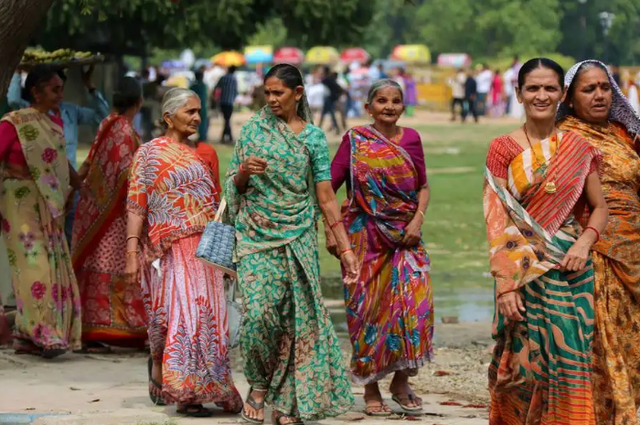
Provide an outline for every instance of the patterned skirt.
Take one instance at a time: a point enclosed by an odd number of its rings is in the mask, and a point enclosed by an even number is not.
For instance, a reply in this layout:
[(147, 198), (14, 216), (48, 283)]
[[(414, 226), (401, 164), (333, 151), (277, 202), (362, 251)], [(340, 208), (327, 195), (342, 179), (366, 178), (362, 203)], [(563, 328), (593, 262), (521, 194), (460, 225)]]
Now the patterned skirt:
[(552, 270), (522, 288), (526, 310), (526, 321), (506, 324), (501, 314), (497, 312), (494, 327), (494, 338), (497, 342), (489, 372), (489, 384), (491, 396), (490, 425), (515, 425), (534, 424), (557, 425), (595, 425), (591, 378), (592, 368), (591, 359), (594, 324), (593, 292), (594, 288), (594, 273), (590, 262), (587, 268), (581, 272), (570, 274)]
[(307, 420), (319, 420), (326, 417), (337, 416), (347, 411), (353, 403), (353, 396), (342, 358), (339, 342), (329, 315), (324, 305), (320, 287), (317, 235), (313, 228), (286, 246), (245, 256), (239, 261), (238, 272), (246, 315), (241, 337), (241, 348), (243, 356), (245, 374), (249, 383), (253, 388), (267, 391), (266, 400), (275, 410)]
[(148, 318), (148, 331), (151, 353), (154, 360), (162, 362), (162, 397), (168, 403), (193, 404), (215, 402), (221, 404), (233, 404), (242, 402), (232, 378), (228, 348), (228, 323), (222, 273), (205, 265), (194, 256), (202, 234), (196, 234), (175, 241), (172, 246), (158, 262), (143, 270), (142, 294)]
[(114, 220), (101, 238), (92, 242), (91, 252), (76, 270), (76, 274), (81, 292), (82, 306), (83, 342), (101, 342), (111, 345), (129, 347), (143, 347), (147, 338), (146, 319), (139, 283), (132, 285), (127, 284), (124, 277), (125, 257), (122, 253), (126, 250), (126, 218), (124, 213)]
[(14, 344), (15, 350), (35, 353), (52, 350), (81, 349), (81, 329), (80, 300), (77, 282), (72, 267), (68, 248), (64, 233), (64, 216), (54, 219), (51, 214), (34, 181), (6, 179), (2, 183), (2, 190), (0, 196), (0, 211), (3, 217), (2, 226), (12, 273), (12, 282), (16, 301), (17, 313), (15, 321)]

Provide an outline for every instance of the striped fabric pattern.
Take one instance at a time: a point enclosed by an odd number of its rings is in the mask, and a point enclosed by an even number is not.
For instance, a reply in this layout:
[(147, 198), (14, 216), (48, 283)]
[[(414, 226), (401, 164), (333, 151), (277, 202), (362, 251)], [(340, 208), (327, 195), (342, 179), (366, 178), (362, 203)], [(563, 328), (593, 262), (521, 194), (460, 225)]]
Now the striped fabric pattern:
[[(570, 212), (576, 204), (572, 196), (564, 196), (565, 204), (554, 207), (562, 225), (554, 233), (544, 226), (530, 212), (530, 206), (540, 204), (548, 194), (543, 194), (547, 164), (535, 171), (531, 160), (518, 170), (517, 161), (523, 161), (526, 155), (519, 155), (511, 165), (508, 189), (499, 184), (495, 177), (487, 169), (484, 200), (492, 272), (496, 279), (496, 297), (516, 290), (523, 298), (526, 309), (525, 322), (507, 322), (498, 310), (494, 317), (493, 338), (497, 341), (489, 371), (489, 385), (491, 394), (490, 425), (543, 424), (549, 425), (595, 424), (591, 383), (591, 357), (594, 326), (594, 272), (590, 261), (585, 269), (576, 273), (566, 273), (555, 268), (580, 235), (581, 228)], [(558, 151), (558, 164), (579, 163), (588, 171), (598, 151), (583, 149), (581, 139), (565, 135)], [(559, 173), (557, 196), (571, 191), (563, 186), (582, 181), (582, 186), (573, 189), (582, 193), (584, 182), (578, 173), (563, 175)]]

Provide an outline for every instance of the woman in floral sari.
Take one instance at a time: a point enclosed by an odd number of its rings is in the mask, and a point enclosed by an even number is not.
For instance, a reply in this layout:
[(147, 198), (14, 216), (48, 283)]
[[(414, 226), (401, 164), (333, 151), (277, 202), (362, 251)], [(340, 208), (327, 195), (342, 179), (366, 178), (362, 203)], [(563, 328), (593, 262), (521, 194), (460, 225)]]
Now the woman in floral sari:
[(148, 332), (152, 359), (150, 393), (168, 403), (178, 403), (178, 414), (194, 417), (209, 417), (213, 412), (204, 407), (202, 403), (215, 402), (229, 412), (238, 413), (242, 408), (242, 400), (233, 383), (229, 359), (227, 314), (222, 273), (197, 259), (195, 253), (206, 224), (214, 219), (217, 207), (215, 186), (209, 168), (188, 144), (188, 137), (196, 132), (200, 123), (200, 100), (191, 90), (176, 88), (168, 91), (163, 100), (163, 118), (168, 128), (165, 135), (141, 146), (134, 156), (128, 194), (128, 205), (126, 267), (127, 284), (134, 285), (142, 279), (142, 294), (148, 319)]
[(600, 240), (594, 245), (592, 253), (595, 272), (595, 326), (593, 356), (593, 388), (598, 424), (625, 425), (639, 424), (637, 413), (640, 406), (640, 170), (640, 158), (637, 137), (640, 131), (640, 119), (622, 93), (605, 65), (597, 61), (590, 60), (575, 65), (568, 73), (564, 83), (568, 88), (567, 101), (561, 105), (559, 129), (577, 132), (603, 153), (603, 166), (602, 187), (609, 211), (609, 220)]
[(126, 77), (122, 80), (112, 100), (116, 112), (110, 115), (102, 122), (88, 156), (79, 173), (91, 188), (96, 198), (81, 197), (76, 210), (71, 248), (73, 262), (80, 289), (82, 303), (83, 343), (88, 350), (99, 350), (105, 347), (101, 344), (143, 348), (147, 338), (144, 309), (141, 296), (139, 282), (129, 285), (124, 282), (125, 257), (121, 254), (126, 250), (126, 201), (128, 189), (128, 181), (134, 153), (141, 143), (131, 123), (142, 105), (142, 88), (135, 79)]
[(12, 271), (12, 283), (17, 306), (17, 313), (15, 318), (14, 347), (17, 353), (37, 354), (49, 359), (58, 356), (70, 349), (79, 349), (81, 341), (80, 302), (77, 283), (72, 267), (64, 232), (65, 206), (74, 186), (87, 196), (87, 191), (66, 158), (62, 122), (49, 113), (58, 109), (62, 96), (63, 84), (56, 71), (46, 66), (37, 66), (30, 72), (24, 88), (31, 98), (31, 107), (13, 112), (4, 116), (0, 125), (0, 167), (2, 182), (0, 197), (0, 211), (2, 218), (2, 227)]
[[(517, 97), (524, 107), (527, 119), (523, 127), (492, 142), (489, 149), (484, 194), (484, 207), (490, 253), (491, 271), (495, 279), (496, 310), (492, 336), (497, 342), (489, 371), (489, 382), (491, 397), (490, 424), (501, 425), (532, 424), (594, 424), (594, 402), (591, 389), (591, 351), (594, 319), (593, 300), (594, 274), (588, 252), (606, 225), (607, 211), (598, 176), (599, 152), (580, 136), (571, 132), (560, 132), (555, 127), (555, 112), (563, 95), (563, 70), (557, 63), (543, 58), (530, 60), (521, 68), (518, 78)], [(592, 212), (586, 227), (581, 227), (573, 213), (583, 211), (587, 204)]]
[(353, 403), (349, 382), (343, 366), (340, 345), (321, 295), (316, 219), (320, 209), (328, 222), (332, 223), (347, 276), (346, 284), (355, 284), (358, 275), (355, 256), (351, 250), (346, 233), (340, 222), (340, 213), (331, 185), (330, 162), (325, 134), (312, 124), (300, 71), (292, 65), (282, 64), (274, 66), (265, 77), (265, 94), (268, 105), (254, 115), (244, 127), (234, 153), (226, 180), (225, 195), (230, 204), (229, 219), (236, 226), (238, 274), (246, 315), (241, 337), (245, 375), (251, 386), (243, 414), (245, 421), (263, 424), (265, 402), (273, 406), (273, 424), (278, 425), (300, 424), (302, 420), (317, 420), (345, 412)]
[[(397, 122), (405, 109), (402, 90), (396, 82), (384, 79), (377, 82), (370, 88), (366, 108), (374, 120), (374, 125), (353, 128), (345, 135), (332, 164), (332, 184), (335, 192), (347, 180), (349, 197), (343, 208), (344, 223), (359, 260), (361, 284), (345, 286), (347, 319), (353, 350), (351, 362), (352, 378), (356, 383), (365, 385), (366, 414), (374, 416), (389, 416), (391, 411), (382, 398), (378, 384), (387, 374), (395, 373), (389, 389), (394, 399), (406, 413), (422, 410), (421, 400), (413, 394), (408, 381), (410, 376), (416, 376), (419, 368), (432, 359), (433, 303), (429, 273), (430, 261), (421, 239), (421, 229), (429, 200), (429, 194), (422, 143), (419, 135), (414, 129), (398, 127)], [(328, 249), (335, 254), (335, 242), (330, 231), (327, 235)]]

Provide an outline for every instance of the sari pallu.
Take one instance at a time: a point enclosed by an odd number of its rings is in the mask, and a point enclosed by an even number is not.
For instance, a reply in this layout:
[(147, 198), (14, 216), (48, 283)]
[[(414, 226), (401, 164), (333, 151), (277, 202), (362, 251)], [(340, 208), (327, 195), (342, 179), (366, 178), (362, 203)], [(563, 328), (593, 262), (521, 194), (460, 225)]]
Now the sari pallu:
[[(496, 299), (509, 292), (517, 291), (522, 295), (526, 311), (525, 322), (507, 322), (497, 309), (492, 327), (496, 346), (489, 370), (489, 384), (491, 396), (490, 424), (595, 424), (591, 385), (591, 349), (594, 321), (593, 298), (593, 269), (590, 260), (584, 270), (572, 274), (556, 269), (582, 231), (572, 213), (582, 194), (586, 179), (598, 160), (598, 152), (575, 134), (567, 133), (556, 142), (554, 138), (548, 139), (519, 154), (509, 165), (508, 190), (500, 185), (487, 168), (484, 192), (484, 206), (490, 252), (491, 271), (495, 278)], [(544, 187), (550, 180), (550, 174), (558, 189), (556, 194), (547, 194)], [(545, 163), (536, 169), (532, 154), (545, 158)]]
[(86, 180), (95, 198), (81, 198), (76, 209), (71, 247), (73, 262), (81, 293), (83, 308), (83, 341), (107, 343), (113, 345), (143, 347), (146, 339), (145, 315), (139, 285), (127, 285), (124, 277), (126, 242), (126, 202), (129, 176), (134, 154), (140, 144), (137, 134), (126, 118), (113, 114), (103, 121), (88, 157), (89, 168)]
[(52, 121), (48, 116), (29, 108), (8, 114), (3, 118), (14, 126), (29, 168), (30, 180), (13, 178), (7, 170), (3, 171), (0, 198), (0, 213), (2, 217), (2, 228), (12, 272), (12, 282), (16, 300), (17, 313), (15, 318), (14, 347), (19, 352), (41, 353), (46, 356), (54, 356), (66, 350), (80, 348), (81, 323), (80, 318), (80, 301), (76, 279), (72, 268), (67, 244), (64, 235), (64, 207), (71, 190), (69, 183), (69, 166), (65, 154), (65, 145), (61, 127)]
[(366, 384), (376, 382), (390, 373), (401, 370), (412, 376), (433, 356), (432, 345), (434, 315), (431, 285), (429, 278), (430, 260), (422, 242), (412, 248), (402, 245), (404, 230), (417, 211), (419, 185), (415, 166), (409, 154), (396, 144), (388, 140), (372, 127), (355, 127), (349, 134), (351, 145), (351, 197), (343, 207), (344, 222), (360, 266), (360, 284), (345, 287), (345, 300), (348, 324), (353, 351), (351, 362), (352, 377), (355, 383)]

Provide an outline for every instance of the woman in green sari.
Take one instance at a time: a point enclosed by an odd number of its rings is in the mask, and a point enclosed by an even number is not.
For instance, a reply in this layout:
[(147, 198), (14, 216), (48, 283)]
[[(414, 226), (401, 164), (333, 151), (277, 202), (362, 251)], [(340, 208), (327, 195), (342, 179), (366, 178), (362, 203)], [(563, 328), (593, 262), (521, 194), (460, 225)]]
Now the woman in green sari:
[(341, 220), (337, 202), (331, 186), (330, 159), (324, 132), (312, 125), (300, 71), (292, 65), (282, 64), (274, 66), (265, 77), (265, 94), (267, 106), (255, 114), (245, 125), (237, 143), (226, 180), (225, 192), (229, 206), (229, 219), (236, 227), (238, 274), (246, 315), (241, 338), (245, 374), (251, 387), (242, 417), (250, 423), (263, 424), (265, 402), (273, 407), (273, 422), (277, 425), (299, 424), (304, 420), (317, 420), (343, 413), (354, 403), (338, 340), (321, 295), (317, 232), (318, 206), (337, 240), (342, 264), (346, 272), (345, 284), (354, 285), (358, 279), (357, 262)]

